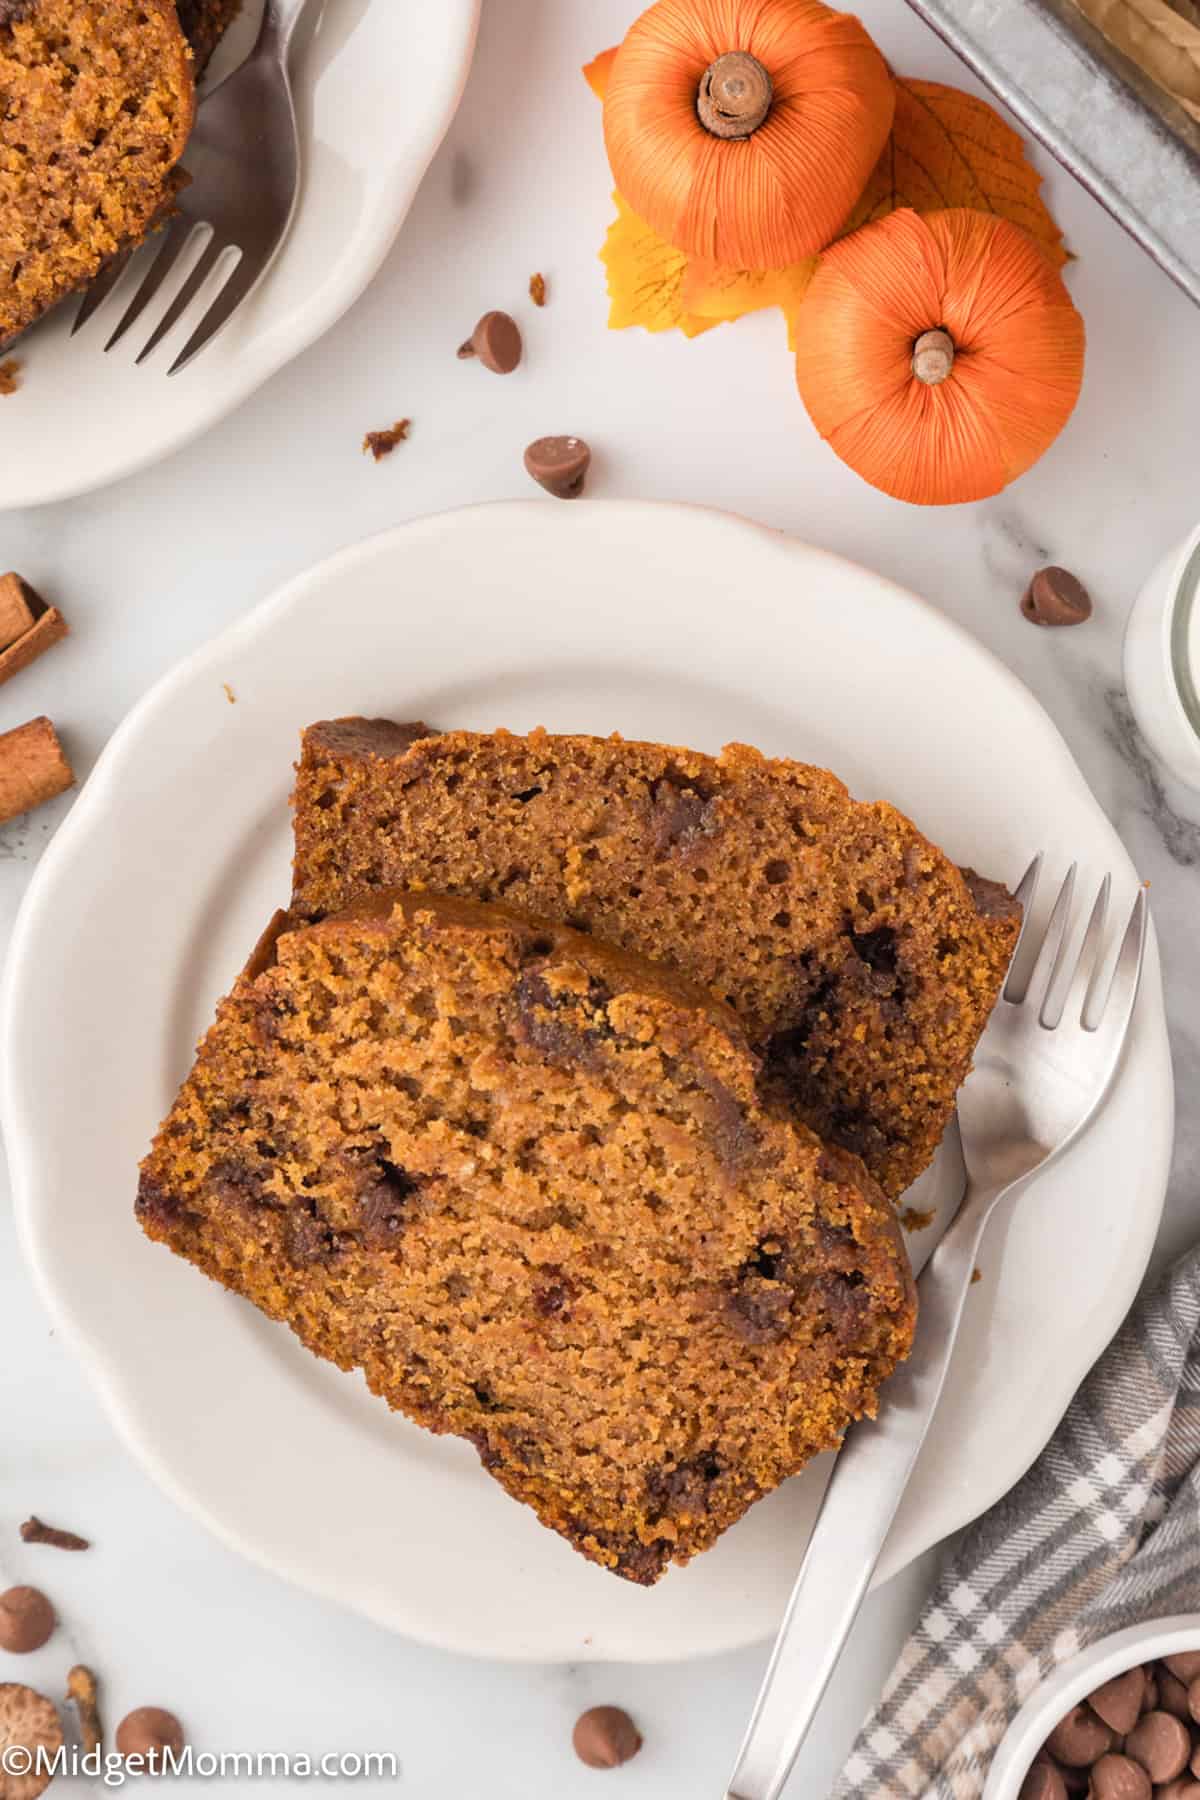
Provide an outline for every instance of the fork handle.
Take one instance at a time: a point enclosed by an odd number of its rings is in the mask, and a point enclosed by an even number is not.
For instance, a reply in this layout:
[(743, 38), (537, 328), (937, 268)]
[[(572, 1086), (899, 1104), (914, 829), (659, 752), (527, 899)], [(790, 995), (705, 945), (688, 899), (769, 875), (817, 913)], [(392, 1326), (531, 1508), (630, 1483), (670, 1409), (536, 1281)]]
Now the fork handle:
[(919, 1282), (919, 1314), (911, 1358), (888, 1382), (881, 1417), (852, 1426), (837, 1457), (724, 1800), (777, 1800), (810, 1727), (861, 1606), (943, 1388), (984, 1228), (1000, 1193), (969, 1190), (956, 1217), (933, 1254)]
[(263, 16), (258, 45), (259, 50), (270, 47), (281, 61), (287, 57), (295, 27), (310, 0), (267, 0)]

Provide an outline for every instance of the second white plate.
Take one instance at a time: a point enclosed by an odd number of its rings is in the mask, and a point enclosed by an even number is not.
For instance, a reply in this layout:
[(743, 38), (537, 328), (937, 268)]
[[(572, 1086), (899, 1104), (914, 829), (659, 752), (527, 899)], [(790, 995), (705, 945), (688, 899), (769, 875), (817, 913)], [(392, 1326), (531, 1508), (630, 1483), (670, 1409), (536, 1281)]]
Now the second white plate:
[(166, 371), (201, 314), (194, 308), (140, 369), (133, 360), (186, 272), (182, 262), (144, 322), (107, 356), (103, 346), (147, 265), (144, 254), (80, 336), (69, 335), (79, 301), (70, 298), (18, 342), (12, 352), (22, 365), (20, 389), (0, 404), (0, 510), (56, 501), (103, 485), (159, 460), (214, 425), (333, 324), (370, 282), (390, 247), (457, 107), (471, 61), (481, 0), (349, 0), (326, 8), (313, 34), (302, 24), (294, 74), (305, 171), (298, 214), (283, 253), (261, 288), (197, 361), (175, 378)]
[[(252, 1311), (143, 1238), (132, 1215), (137, 1163), (189, 1062), (193, 1045), (271, 910), (288, 896), (290, 768), (304, 722), (355, 710), (464, 726), (622, 733), (714, 749), (732, 738), (835, 768), (858, 794), (895, 800), (958, 860), (1014, 882), (1036, 847), (1046, 851), (1048, 887), (1078, 858), (1084, 892), (1111, 869), (1119, 906), (1132, 899), (1137, 875), (1050, 720), (1010, 673), (933, 609), (865, 570), (733, 518), (674, 506), (536, 501), (434, 517), (350, 550), (299, 579), (165, 679), (121, 726), (39, 868), (15, 935), (3, 1014), (4, 1115), (22, 1238), (48, 1302), (81, 1351), (119, 1426), (160, 1483), (230, 1542), (277, 1571), (416, 1637), (483, 1655), (539, 1659), (675, 1659), (731, 1648), (772, 1632), (798, 1565), (824, 1473), (815, 1467), (760, 1504), (709, 1553), (644, 1592), (587, 1564), (486, 1478), (469, 1446), (423, 1434)], [(1157, 953), (1152, 943), (1127, 1061), (1107, 1107), (1088, 1135), (989, 1236), (947, 1393), (882, 1563), (889, 1574), (996, 1500), (1036, 1455), (1135, 1294), (1160, 1217), (1171, 1144), (1171, 1081)]]

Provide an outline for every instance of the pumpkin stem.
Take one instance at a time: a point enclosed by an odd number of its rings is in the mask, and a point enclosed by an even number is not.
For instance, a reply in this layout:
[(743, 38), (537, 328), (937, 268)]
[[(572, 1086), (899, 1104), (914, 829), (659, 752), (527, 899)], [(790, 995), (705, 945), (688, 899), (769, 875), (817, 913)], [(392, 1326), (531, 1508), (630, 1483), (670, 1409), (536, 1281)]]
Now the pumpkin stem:
[(751, 54), (744, 52), (728, 52), (714, 59), (701, 78), (697, 98), (697, 111), (702, 124), (714, 136), (724, 139), (747, 139), (766, 119), (773, 100), (773, 85), (767, 69)]
[(941, 328), (934, 328), (922, 333), (914, 344), (911, 362), (912, 372), (917, 379), (930, 386), (938, 385), (947, 379), (952, 370), (955, 358), (955, 346), (950, 334)]

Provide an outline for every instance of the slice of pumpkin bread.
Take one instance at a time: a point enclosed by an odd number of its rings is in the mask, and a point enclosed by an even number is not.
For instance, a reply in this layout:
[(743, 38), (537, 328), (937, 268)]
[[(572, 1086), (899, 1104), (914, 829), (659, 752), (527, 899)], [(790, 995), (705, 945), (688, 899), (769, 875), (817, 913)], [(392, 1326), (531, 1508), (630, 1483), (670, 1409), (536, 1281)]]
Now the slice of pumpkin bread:
[(0, 346), (10, 341), (65, 295), (86, 285), (117, 252), (141, 239), (172, 205), (176, 170), (195, 115), (192, 58), (171, 0), (0, 0)]
[(840, 1439), (850, 1421), (875, 1409), (878, 1387), (911, 1346), (915, 1291), (890, 1205), (855, 1157), (832, 1150), (758, 1097), (755, 1062), (735, 1015), (687, 982), (586, 937), (497, 908), (422, 896), (382, 895), (318, 925), (293, 930), (283, 916), (227, 999), (143, 1167), (136, 1211), (146, 1231), (295, 1331), (309, 1348), (344, 1368), (361, 1367), (371, 1388), (422, 1426), (471, 1439), (494, 1478), (591, 1559), (641, 1584), (708, 1547), (752, 1502)]
[(737, 1009), (780, 1091), (819, 1136), (857, 1152), (887, 1192), (895, 1198), (926, 1168), (943, 1134), (1016, 942), (1020, 909), (1002, 887), (959, 869), (892, 806), (858, 803), (831, 773), (734, 744), (715, 758), (679, 748), (593, 737), (428, 732), (426, 727), (353, 719), (316, 724), (305, 733), (295, 793), (294, 908), (315, 918), (377, 885), (422, 888), (508, 903), (581, 928), (680, 970)]
[(178, 0), (178, 10), (181, 25), (193, 50), (197, 75), (202, 73), (219, 43), (241, 10), (241, 0)]

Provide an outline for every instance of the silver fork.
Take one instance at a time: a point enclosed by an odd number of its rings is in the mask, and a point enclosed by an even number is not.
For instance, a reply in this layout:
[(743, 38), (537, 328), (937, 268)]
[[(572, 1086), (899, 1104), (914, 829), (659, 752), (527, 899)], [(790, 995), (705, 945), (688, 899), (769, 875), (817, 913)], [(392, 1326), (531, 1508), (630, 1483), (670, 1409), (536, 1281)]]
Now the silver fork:
[[(157, 255), (104, 348), (110, 351), (138, 320), (159, 291), (195, 232), (204, 227), (211, 233), (200, 256), (136, 360), (142, 363), (176, 324), (221, 262), (228, 264), (223, 285), (168, 372), (176, 375), (209, 343), (262, 281), (281, 249), (294, 216), (299, 193), (300, 157), (297, 123), (287, 63), (293, 33), (308, 0), (267, 0), (258, 40), (248, 59), (203, 101), (183, 160), (191, 181), (181, 194), (177, 213), (162, 231)], [(77, 314), (72, 333), (80, 331), (116, 285), (130, 258), (118, 258), (93, 282)]]
[(960, 1094), (958, 1114), (967, 1179), (965, 1198), (919, 1281), (920, 1310), (913, 1355), (887, 1385), (879, 1419), (854, 1425), (837, 1458), (724, 1800), (777, 1800), (814, 1717), (866, 1592), (942, 1391), (984, 1230), (994, 1210), (1057, 1160), (1096, 1113), (1116, 1073), (1138, 992), (1148, 921), (1145, 892), (1140, 890), (1125, 931), (1107, 992), (1100, 997), (1110, 877), (1100, 886), (1077, 958), (1065, 954), (1076, 875), (1071, 865), (1029, 968), (1033, 934), (1029, 914), (1042, 863), (1037, 857), (1016, 892), (1025, 909), (1022, 932), (1000, 1001), (981, 1040), (974, 1069)]

